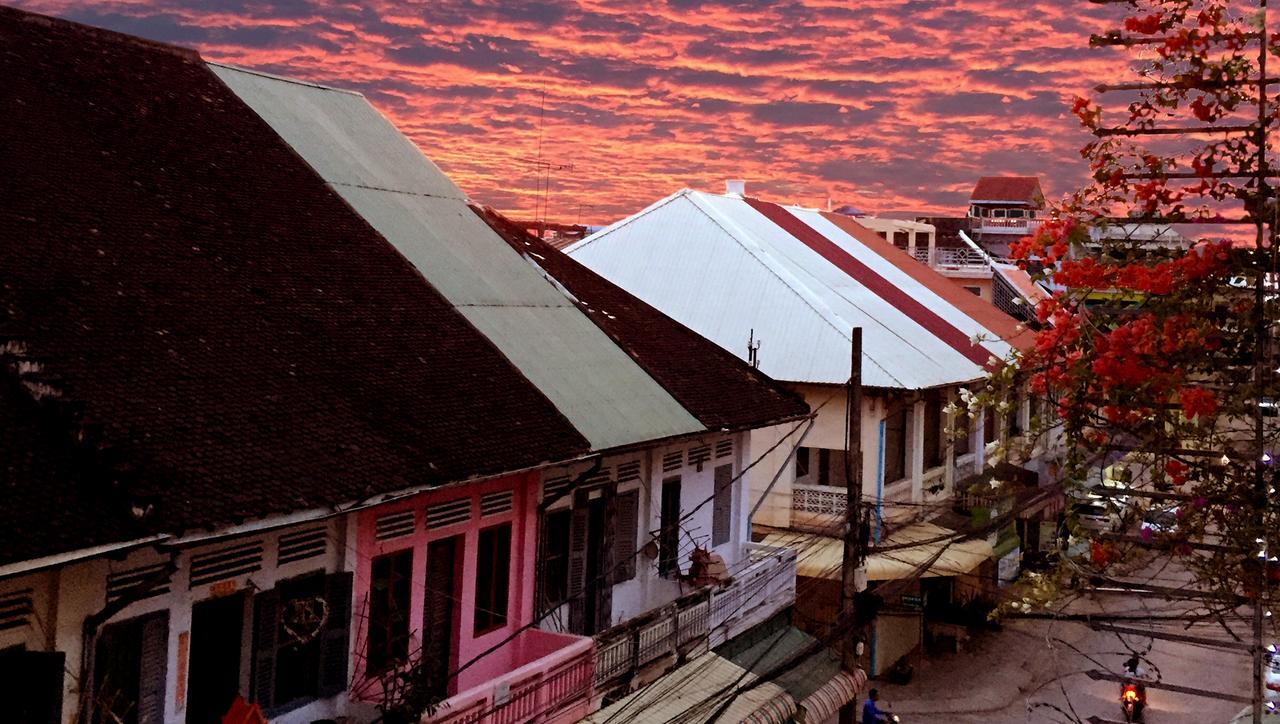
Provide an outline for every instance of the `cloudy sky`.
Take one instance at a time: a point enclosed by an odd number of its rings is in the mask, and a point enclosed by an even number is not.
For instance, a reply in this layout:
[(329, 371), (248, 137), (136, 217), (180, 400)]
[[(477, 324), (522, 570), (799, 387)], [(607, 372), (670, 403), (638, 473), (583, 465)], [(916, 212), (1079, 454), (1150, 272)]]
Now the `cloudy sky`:
[(361, 91), (475, 199), (521, 216), (532, 216), (540, 200), (538, 158), (555, 166), (546, 198), (551, 221), (603, 223), (637, 210), (682, 187), (722, 191), (725, 178), (745, 178), (751, 192), (773, 200), (823, 206), (828, 198), (872, 211), (960, 212), (976, 177), (983, 174), (1041, 175), (1049, 195), (1065, 192), (1083, 178), (1078, 149), (1086, 140), (1065, 110), (1066, 99), (1120, 69), (1116, 58), (1086, 45), (1107, 10), (1082, 0), (570, 0), (523, 2), (516, 0), (277, 0), (16, 0), (29, 9), (199, 49), (203, 57)]

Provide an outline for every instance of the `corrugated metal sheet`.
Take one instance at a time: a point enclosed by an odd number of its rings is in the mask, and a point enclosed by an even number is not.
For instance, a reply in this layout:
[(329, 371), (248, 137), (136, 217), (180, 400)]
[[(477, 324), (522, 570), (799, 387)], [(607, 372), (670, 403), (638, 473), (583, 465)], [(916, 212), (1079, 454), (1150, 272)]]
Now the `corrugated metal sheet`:
[[(961, 575), (971, 572), (993, 555), (993, 546), (984, 539), (959, 539), (958, 532), (922, 521), (889, 534), (880, 546), (884, 547), (902, 545), (897, 549), (873, 553), (866, 558), (868, 580), (876, 581), (901, 579), (916, 575), (916, 569), (928, 566), (920, 577), (940, 577)], [(798, 561), (797, 576), (840, 580), (843, 551), (843, 539), (815, 534), (787, 533), (769, 533), (763, 544), (802, 549), (806, 552)]]
[[(967, 338), (982, 334), (995, 340), (984, 345), (993, 356), (1002, 357), (1009, 349), (997, 334), (921, 282), (867, 248), (814, 210), (783, 207), (811, 231), (820, 234), (913, 300), (914, 312), (881, 296), (742, 199), (685, 190), (568, 248), (568, 253), (616, 283), (739, 356), (746, 359), (748, 334), (760, 342), (760, 369), (780, 380), (840, 384), (848, 378), (850, 330), (856, 326), (863, 328), (863, 381), (871, 387), (918, 389), (969, 382), (984, 376), (985, 355), (970, 351)], [(965, 339), (943, 339), (915, 318), (923, 314), (933, 319)]]
[(360, 95), (228, 67), (213, 65), (214, 72), (256, 112), (362, 216), (391, 243), (521, 371), (597, 450), (706, 429), (699, 421), (584, 315), (568, 298), (471, 211), (463, 193)]
[[(722, 691), (729, 687), (744, 687), (757, 681), (758, 677), (733, 662), (709, 651), (667, 674), (651, 684), (582, 720), (583, 724), (680, 721), (695, 724), (709, 721), (716, 712)], [(796, 703), (785, 690), (767, 679), (737, 695), (718, 720), (724, 722), (749, 722), (753, 724), (784, 724), (796, 711)]]

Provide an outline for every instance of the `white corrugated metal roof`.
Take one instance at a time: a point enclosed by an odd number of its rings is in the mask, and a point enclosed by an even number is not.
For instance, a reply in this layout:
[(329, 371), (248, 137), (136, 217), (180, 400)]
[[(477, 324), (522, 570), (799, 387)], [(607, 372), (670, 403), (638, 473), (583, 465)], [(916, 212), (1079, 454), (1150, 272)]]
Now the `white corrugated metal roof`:
[[(853, 326), (863, 328), (863, 380), (865, 385), (888, 388), (917, 389), (969, 382), (985, 375), (982, 367), (898, 306), (867, 287), (737, 195), (712, 195), (685, 189), (567, 248), (566, 253), (745, 360), (749, 334), (760, 342), (760, 369), (778, 379), (800, 382), (843, 383), (849, 375), (848, 353)], [(983, 344), (993, 355), (1003, 357), (1010, 348), (981, 324), (811, 209), (782, 208), (966, 337), (981, 335), (992, 340)]]
[(432, 285), (478, 328), (560, 411), (596, 450), (700, 431), (706, 428), (596, 325), (535, 267), (517, 253), (468, 207), (465, 194), (360, 95), (213, 64), (210, 68), (340, 194), (347, 202), (406, 257)]

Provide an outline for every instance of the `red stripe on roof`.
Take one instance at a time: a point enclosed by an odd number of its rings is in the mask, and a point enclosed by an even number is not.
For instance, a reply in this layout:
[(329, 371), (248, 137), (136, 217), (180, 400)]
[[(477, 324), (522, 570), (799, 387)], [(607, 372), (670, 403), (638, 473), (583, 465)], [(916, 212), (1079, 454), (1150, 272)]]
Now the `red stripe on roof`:
[(984, 368), (989, 364), (991, 353), (971, 342), (969, 337), (845, 251), (817, 231), (778, 205), (747, 197), (746, 203), (852, 278), (905, 314), (915, 322), (971, 361)]
[(906, 274), (927, 287), (936, 294), (1009, 344), (1023, 351), (1030, 349), (1034, 343), (1034, 336), (1030, 331), (1020, 328), (1016, 320), (990, 303), (964, 289), (956, 282), (922, 263), (860, 224), (854, 219), (837, 213), (820, 212), (821, 216)]

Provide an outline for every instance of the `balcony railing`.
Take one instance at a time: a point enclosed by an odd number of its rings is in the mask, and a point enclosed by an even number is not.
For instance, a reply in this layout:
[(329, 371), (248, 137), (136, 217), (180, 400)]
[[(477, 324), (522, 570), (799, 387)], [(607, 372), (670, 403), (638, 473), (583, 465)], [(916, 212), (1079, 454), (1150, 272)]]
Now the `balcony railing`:
[(591, 638), (528, 629), (508, 644), (516, 668), (446, 700), (435, 713), (421, 717), (422, 724), (521, 724), (525, 722), (574, 722), (589, 714), (594, 694), (593, 677), (595, 664), (594, 643)]
[(739, 633), (767, 620), (795, 602), (797, 555), (792, 549), (752, 543), (747, 543), (751, 563), (742, 571), (720, 587), (712, 589), (710, 599), (710, 645), (713, 649)]
[(1016, 234), (1025, 235), (1034, 233), (1040, 226), (1043, 220), (1030, 218), (1003, 218), (977, 217), (973, 219), (975, 230), (985, 233), (1004, 234)]
[(704, 588), (673, 603), (603, 632), (596, 637), (595, 687), (598, 693), (630, 687), (632, 681), (651, 678), (675, 666), (683, 656), (717, 646), (741, 632), (768, 619), (795, 602), (796, 554), (790, 549), (751, 543), (747, 545), (747, 566), (721, 584)]

